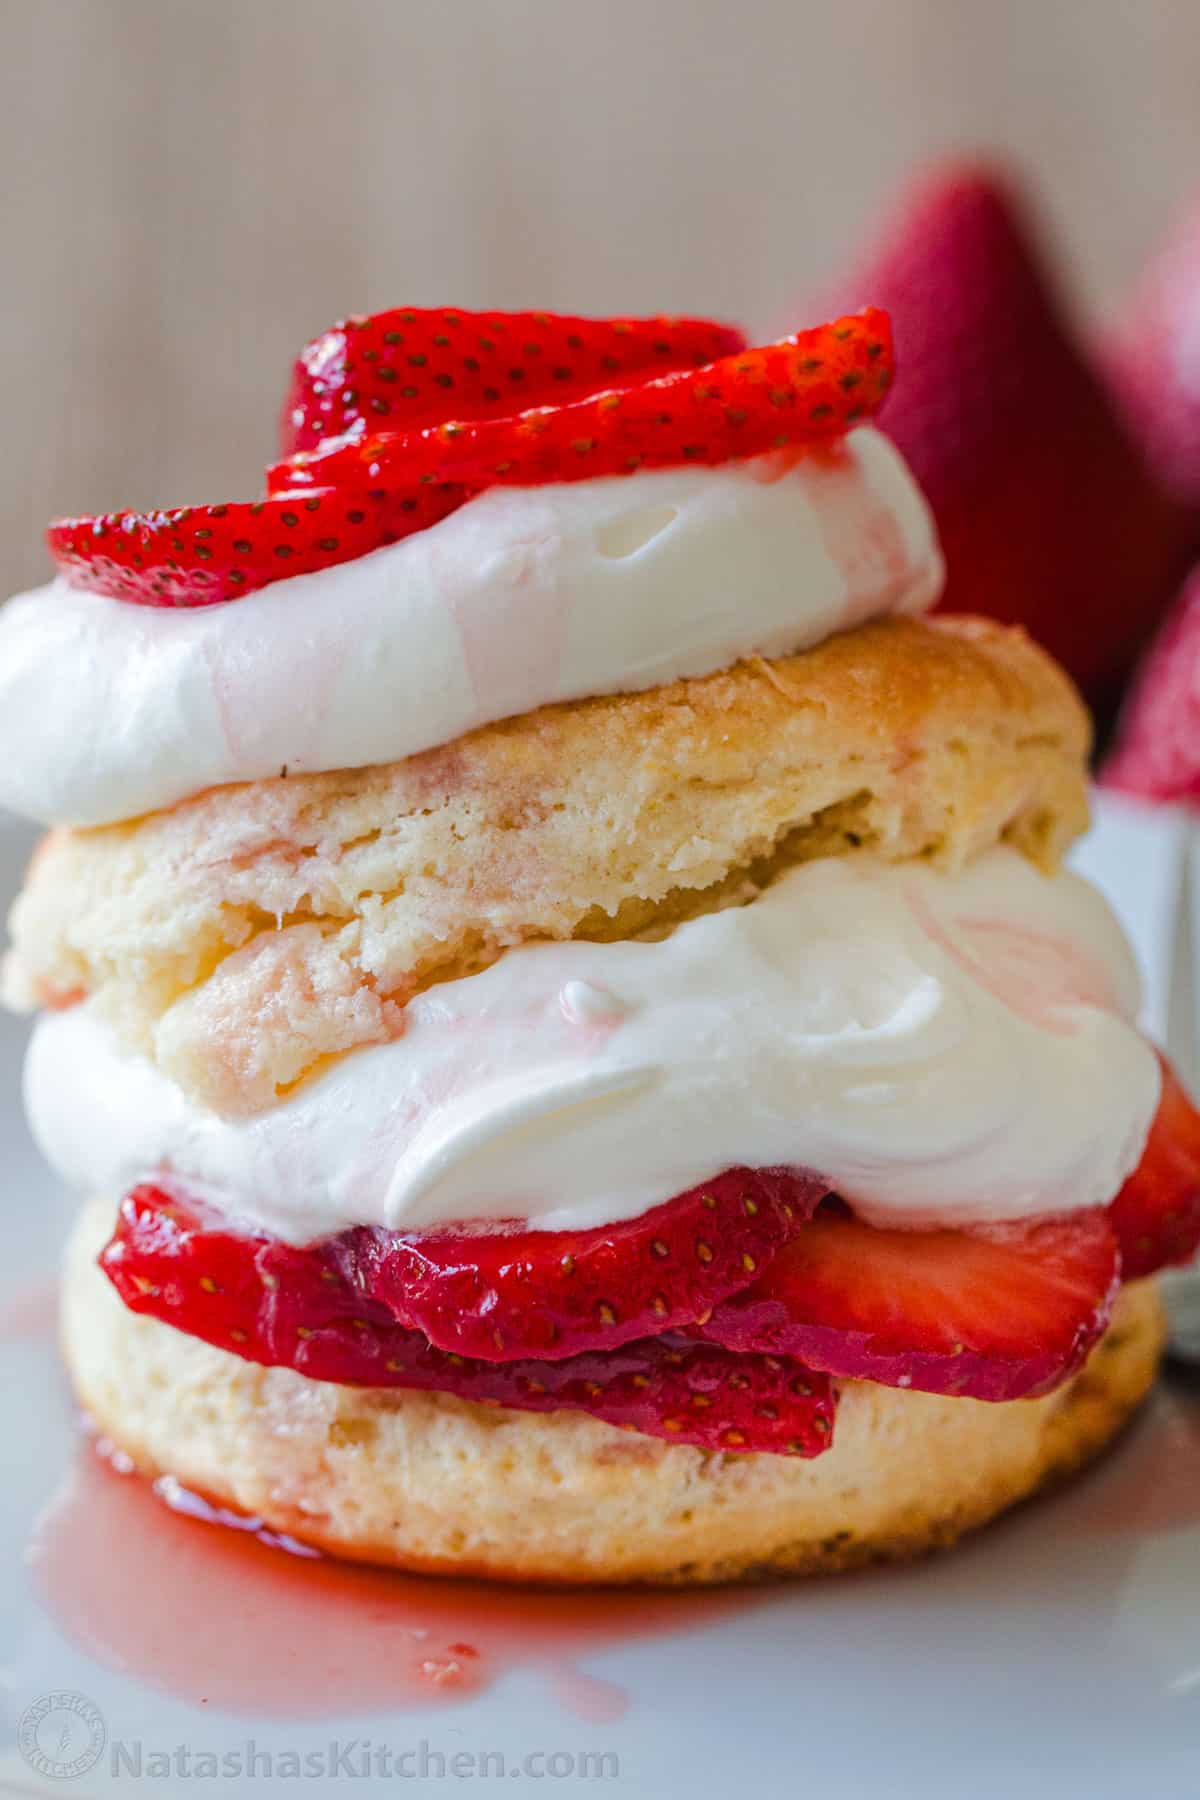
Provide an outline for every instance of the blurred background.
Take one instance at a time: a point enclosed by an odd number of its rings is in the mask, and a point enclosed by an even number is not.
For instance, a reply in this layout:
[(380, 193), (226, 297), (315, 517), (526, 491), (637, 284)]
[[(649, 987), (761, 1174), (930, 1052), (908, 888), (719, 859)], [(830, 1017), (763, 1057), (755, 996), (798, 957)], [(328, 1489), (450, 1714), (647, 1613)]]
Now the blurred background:
[(4, 265), (0, 309), (7, 447), (0, 493), (0, 590), (44, 578), (40, 528), (52, 513), (248, 496), (269, 453), (289, 359), (301, 342), (340, 314), (406, 302), (633, 312), (690, 309), (781, 330), (825, 272), (842, 264), (896, 186), (925, 158), (959, 147), (1002, 151), (1033, 176), (1081, 303), (1101, 309), (1119, 295), (1200, 171), (1200, 28), (1195, 0), (686, 0), (71, 0), (0, 0), (5, 44), (0, 93)]

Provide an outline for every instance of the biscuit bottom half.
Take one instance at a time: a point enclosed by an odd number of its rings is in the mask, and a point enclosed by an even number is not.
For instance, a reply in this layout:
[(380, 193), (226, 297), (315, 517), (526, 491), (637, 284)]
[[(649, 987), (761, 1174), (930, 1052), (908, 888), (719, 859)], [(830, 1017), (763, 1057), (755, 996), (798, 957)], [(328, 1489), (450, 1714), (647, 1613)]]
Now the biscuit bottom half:
[(412, 1570), (518, 1581), (695, 1584), (836, 1571), (943, 1548), (1045, 1485), (1075, 1472), (1109, 1442), (1152, 1387), (1164, 1342), (1164, 1316), (1152, 1282), (1133, 1283), (1122, 1291), (1109, 1329), (1078, 1376), (1049, 1397), (995, 1404), (856, 1383), (842, 1384), (833, 1448), (812, 1462), (752, 1454), (713, 1453), (657, 1441), (568, 1411), (543, 1415), (485, 1407), (447, 1395), (342, 1386), (245, 1361), (124, 1308), (94, 1261), (112, 1228), (114, 1206), (107, 1200), (85, 1210), (69, 1245), (63, 1293), (63, 1344), (78, 1396), (99, 1427), (148, 1476), (168, 1474), (214, 1503), (261, 1517), (269, 1527), (341, 1557)]

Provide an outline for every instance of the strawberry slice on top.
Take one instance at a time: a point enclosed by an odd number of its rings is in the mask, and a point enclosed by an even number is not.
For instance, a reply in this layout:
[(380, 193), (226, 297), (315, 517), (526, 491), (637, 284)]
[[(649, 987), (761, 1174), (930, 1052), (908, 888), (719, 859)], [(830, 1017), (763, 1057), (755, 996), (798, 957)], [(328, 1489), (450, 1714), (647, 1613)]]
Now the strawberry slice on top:
[(293, 458), (269, 472), (271, 495), (264, 501), (145, 514), (127, 513), (55, 522), (46, 536), (52, 555), (73, 584), (116, 599), (153, 606), (196, 606), (236, 599), (276, 581), (348, 561), (434, 525), (478, 493), (499, 483), (532, 485), (697, 462), (709, 464), (750, 457), (779, 446), (827, 442), (877, 410), (889, 388), (893, 358), (886, 314), (869, 310), (761, 349), (743, 351), (631, 386), (499, 418), (462, 418)]
[(483, 418), (513, 414), (536, 402), (571, 398), (644, 380), (648, 375), (703, 365), (743, 349), (746, 339), (736, 328), (709, 320), (682, 318), (587, 318), (541, 312), (472, 312), (457, 308), (396, 308), (374, 315), (343, 319), (308, 343), (296, 361), (281, 424), (280, 455), (315, 449), (330, 437), (411, 429), (455, 416)]
[(55, 521), (46, 533), (51, 555), (74, 587), (130, 603), (163, 608), (195, 608), (232, 600), (285, 578), (351, 561), (437, 523), (467, 498), (460, 489), (414, 484), (389, 494), (343, 491), (328, 487), (256, 501), (192, 507), (146, 514), (128, 512)]
[(530, 485), (626, 474), (639, 470), (692, 464), (713, 465), (791, 445), (841, 437), (853, 424), (875, 413), (888, 392), (894, 367), (888, 315), (873, 307), (862, 311), (774, 344), (735, 353), (697, 370), (679, 371), (616, 389), (498, 419), (452, 418), (416, 431), (383, 434), (281, 462), (268, 471), (268, 485), (333, 484), (385, 486), (396, 479), (462, 483), (476, 491), (495, 485)]
[(351, 1285), (321, 1246), (303, 1249), (233, 1231), (204, 1207), (149, 1185), (135, 1190), (123, 1201), (113, 1238), (101, 1254), (100, 1264), (129, 1310), (153, 1317), (249, 1361), (294, 1369), (313, 1380), (448, 1393), (474, 1402), (536, 1412), (574, 1410), (670, 1442), (724, 1452), (761, 1452), (800, 1457), (819, 1456), (831, 1443), (836, 1400), (829, 1379), (776, 1356), (745, 1356), (669, 1334), (550, 1362), (527, 1358), (497, 1365), (440, 1350)]
[(824, 1211), (772, 1260), (761, 1279), (719, 1305), (699, 1335), (735, 1350), (791, 1356), (830, 1375), (989, 1401), (1005, 1401), (1049, 1392), (1076, 1371), (1105, 1328), (1121, 1271), (1117, 1241), (1102, 1210), (1065, 1218), (968, 1232), (878, 1229), (833, 1208)]

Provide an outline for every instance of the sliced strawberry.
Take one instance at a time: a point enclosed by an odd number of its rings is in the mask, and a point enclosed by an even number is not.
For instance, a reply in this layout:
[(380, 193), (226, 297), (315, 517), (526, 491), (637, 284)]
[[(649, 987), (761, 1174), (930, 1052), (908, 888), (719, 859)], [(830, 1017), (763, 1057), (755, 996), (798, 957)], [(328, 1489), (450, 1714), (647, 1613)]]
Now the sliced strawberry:
[(821, 1214), (773, 1259), (761, 1280), (718, 1306), (702, 1335), (735, 1350), (769, 1352), (797, 1358), (832, 1375), (991, 1401), (1009, 1400), (1051, 1391), (1077, 1369), (1105, 1327), (1119, 1275), (1117, 1244), (1102, 1212), (976, 1232), (880, 1230), (831, 1209)]
[(1158, 800), (1200, 801), (1200, 571), (1198, 567), (1191, 575), (1136, 676), (1119, 721), (1115, 750), (1103, 769), (1101, 779), (1107, 785)]
[(647, 319), (590, 319), (544, 313), (467, 312), (456, 308), (397, 308), (373, 316), (344, 319), (310, 342), (296, 361), (281, 426), (281, 456), (316, 448), (323, 440), (350, 432), (408, 430), (455, 416), (482, 418), (511, 414), (535, 402), (571, 398), (644, 380), (649, 373), (699, 366), (743, 348), (742, 332), (714, 321), (660, 317)]
[(271, 489), (304, 483), (381, 487), (418, 480), (461, 483), (473, 489), (579, 480), (684, 464), (717, 464), (784, 446), (834, 438), (879, 409), (894, 372), (887, 314), (869, 308), (771, 345), (739, 352), (706, 365), (555, 406), (540, 406), (509, 417), (480, 420), (461, 416), (416, 431), (382, 434), (311, 456), (288, 459), (267, 472)]
[(143, 1186), (123, 1201), (115, 1234), (99, 1260), (125, 1305), (251, 1361), (295, 1369), (311, 1379), (452, 1393), (477, 1402), (537, 1412), (576, 1410), (645, 1434), (711, 1450), (816, 1456), (831, 1443), (835, 1399), (828, 1379), (778, 1356), (747, 1356), (670, 1336), (643, 1340), (603, 1353), (588, 1353), (557, 1362), (484, 1363), (433, 1348), (422, 1335), (397, 1324), (379, 1304), (354, 1292), (324, 1255), (258, 1237), (237, 1235), (182, 1198)]
[(353, 1231), (330, 1247), (352, 1285), (387, 1307), (398, 1320), (446, 1350), (497, 1362), (534, 1355), (553, 1358), (604, 1349), (693, 1322), (728, 1295), (749, 1284), (777, 1250), (803, 1228), (828, 1190), (825, 1182), (802, 1174), (734, 1169), (631, 1220), (577, 1232), (438, 1232), (409, 1237), (381, 1231)]
[(1163, 1076), (1162, 1098), (1140, 1163), (1107, 1212), (1120, 1245), (1124, 1277), (1131, 1279), (1152, 1273), (1161, 1268), (1190, 1261), (1200, 1247), (1200, 1115), (1164, 1057), (1160, 1058)]
[(194, 507), (144, 514), (130, 512), (55, 521), (45, 534), (52, 556), (74, 586), (127, 602), (157, 607), (199, 607), (233, 599), (277, 581), (351, 560), (438, 522), (467, 498), (461, 490), (426, 484), (396, 485), (389, 494), (313, 489), (258, 501)]
[(1166, 487), (1190, 508), (1200, 527), (1200, 356), (1200, 199), (1194, 199), (1190, 209), (1179, 219), (1164, 246), (1141, 275), (1103, 350), (1108, 376), (1131, 429)]
[(1058, 657), (1095, 701), (1111, 698), (1170, 597), (1195, 539), (1195, 519), (1175, 508), (1157, 483), (1079, 347), (1022, 198), (993, 170), (954, 165), (936, 170), (902, 201), (888, 229), (825, 302), (856, 305), (865, 296), (890, 310), (904, 376), (885, 415), (885, 428), (908, 458), (934, 509), (948, 567), (943, 609), (986, 614), (1025, 626)]
[(193, 607), (234, 599), (281, 579), (351, 560), (438, 522), (476, 493), (495, 484), (574, 479), (689, 462), (715, 463), (783, 445), (835, 436), (878, 407), (892, 375), (886, 315), (869, 311), (760, 350), (749, 351), (618, 391), (506, 417), (433, 426), (332, 448), (332, 454), (298, 457), (269, 472), (270, 497), (264, 501), (55, 521), (47, 531), (48, 548), (73, 585), (128, 602), (165, 607)]

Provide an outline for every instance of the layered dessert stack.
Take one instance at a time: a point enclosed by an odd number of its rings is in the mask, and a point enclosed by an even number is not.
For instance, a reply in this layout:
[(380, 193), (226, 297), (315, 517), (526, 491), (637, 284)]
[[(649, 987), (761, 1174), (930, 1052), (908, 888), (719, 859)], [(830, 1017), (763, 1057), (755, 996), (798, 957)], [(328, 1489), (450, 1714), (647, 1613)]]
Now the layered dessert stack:
[(0, 801), (52, 825), (13, 915), (8, 996), (44, 1008), (27, 1063), (28, 1112), (50, 1162), (89, 1199), (67, 1258), (65, 1350), (82, 1403), (134, 1462), (332, 1552), (415, 1568), (569, 1580), (697, 1580), (846, 1566), (947, 1542), (1101, 1447), (1152, 1383), (1162, 1331), (1149, 1274), (1200, 1241), (1200, 1118), (1136, 1025), (1137, 971), (1104, 901), (1059, 863), (1086, 820), (1087, 717), (1064, 674), (1020, 633), (972, 618), (929, 618), (942, 567), (927, 508), (897, 452), (871, 423), (893, 373), (887, 317), (871, 309), (761, 349), (705, 320), (595, 320), (406, 309), (333, 327), (300, 356), (285, 413), (282, 455), (259, 502), (58, 522), (48, 534), (58, 578), (0, 611)]

